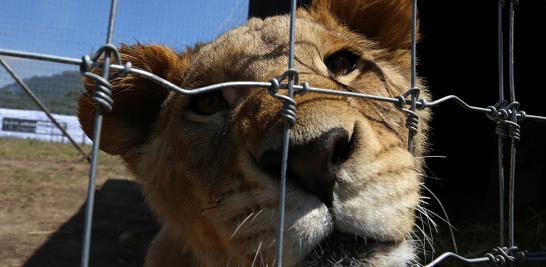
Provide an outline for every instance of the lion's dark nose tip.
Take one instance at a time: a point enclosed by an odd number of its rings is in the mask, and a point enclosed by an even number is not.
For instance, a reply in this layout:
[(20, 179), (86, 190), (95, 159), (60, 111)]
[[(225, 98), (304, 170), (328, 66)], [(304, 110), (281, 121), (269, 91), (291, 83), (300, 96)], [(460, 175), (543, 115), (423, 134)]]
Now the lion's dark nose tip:
[[(351, 139), (347, 130), (340, 128), (333, 128), (318, 137), (300, 145), (291, 146), (289, 151), (288, 162), (288, 180), (293, 183), (299, 186), (308, 192), (316, 196), (324, 203), (330, 207), (332, 201), (333, 193), (332, 193), (336, 178), (335, 172), (337, 167), (348, 159), (354, 149), (354, 140)], [(271, 150), (262, 154), (258, 160), (260, 167), (266, 171), (276, 176), (280, 176), (281, 155), (281, 151), (277, 150)]]
[(296, 174), (292, 178), (297, 179), (297, 181), (304, 189), (318, 197), (323, 202), (329, 206), (332, 202), (332, 191), (336, 179), (335, 168), (349, 158), (354, 146), (351, 142), (348, 132), (342, 128), (334, 128), (305, 144), (293, 147), (289, 156), (289, 168), (292, 174)]

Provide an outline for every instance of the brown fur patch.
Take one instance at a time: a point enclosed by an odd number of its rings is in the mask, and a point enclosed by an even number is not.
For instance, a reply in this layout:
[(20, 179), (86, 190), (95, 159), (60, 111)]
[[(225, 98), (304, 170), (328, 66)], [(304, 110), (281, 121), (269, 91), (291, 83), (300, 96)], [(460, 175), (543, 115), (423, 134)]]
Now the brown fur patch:
[[(168, 90), (146, 79), (130, 75), (125, 77), (118, 78), (112, 81), (112, 97), (115, 103), (111, 113), (107, 113), (104, 117), (101, 147), (104, 151), (114, 154), (122, 154), (135, 145), (144, 141), (148, 132), (156, 120), (162, 104), (168, 94)], [(130, 61), (134, 67), (150, 72), (175, 84), (181, 83), (190, 55), (197, 49), (188, 49), (181, 56), (169, 48), (159, 45), (146, 46), (140, 45), (130, 46), (122, 45), (120, 49), (121, 58), (123, 62)], [(87, 91), (79, 101), (78, 115), (83, 129), (88, 136), (92, 136), (94, 125), (95, 106), (92, 97), (96, 89), (96, 83), (91, 79), (83, 79)]]

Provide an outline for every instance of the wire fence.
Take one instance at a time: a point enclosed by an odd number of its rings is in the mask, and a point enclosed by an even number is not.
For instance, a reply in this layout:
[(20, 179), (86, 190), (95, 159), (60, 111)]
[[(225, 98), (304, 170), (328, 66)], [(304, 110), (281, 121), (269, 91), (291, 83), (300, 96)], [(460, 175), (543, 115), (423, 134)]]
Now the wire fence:
[[(451, 252), (444, 253), (425, 266), (429, 267), (436, 266), (448, 258), (452, 258), (466, 264), (487, 263), (492, 266), (514, 265), (528, 261), (546, 261), (546, 252), (530, 252), (517, 247), (514, 238), (514, 208), (516, 147), (520, 137), (520, 122), (531, 121), (546, 123), (546, 117), (528, 114), (519, 109), (520, 105), (516, 100), (514, 77), (514, 12), (519, 0), (498, 0), (498, 46), (499, 68), (499, 101), (491, 106), (481, 107), (470, 105), (455, 95), (449, 95), (429, 102), (420, 97), (420, 89), (416, 84), (416, 52), (417, 0), (412, 0), (411, 55), (411, 81), (406, 92), (397, 97), (391, 97), (333, 90), (309, 86), (306, 82), (300, 82), (294, 63), (296, 0), (291, 0), (290, 12), (289, 51), (287, 69), (282, 75), (267, 82), (254, 82), (250, 81), (228, 82), (192, 89), (182, 88), (151, 73), (132, 67), (130, 62), (122, 63), (119, 52), (112, 42), (116, 19), (117, 0), (112, 0), (105, 44), (92, 55), (87, 55), (80, 59), (4, 49), (0, 49), (0, 55), (80, 66), (80, 74), (97, 82), (97, 87), (93, 99), (97, 105), (93, 135), (92, 153), (88, 157), (67, 133), (63, 132), (90, 163), (81, 263), (83, 267), (88, 267), (92, 224), (97, 163), (103, 115), (111, 111), (114, 104), (111, 94), (112, 87), (109, 81), (112, 77), (111, 70), (117, 71), (117, 75), (125, 75), (129, 74), (148, 79), (176, 93), (187, 95), (197, 95), (231, 88), (239, 90), (266, 90), (284, 104), (281, 112), (284, 122), (279, 203), (279, 220), (277, 230), (277, 251), (276, 266), (282, 266), (283, 255), (286, 183), (289, 141), (289, 134), (297, 116), (296, 103), (293, 96), (312, 92), (321, 94), (338, 95), (390, 103), (406, 115), (406, 126), (409, 130), (408, 150), (414, 153), (414, 137), (419, 130), (417, 110), (431, 108), (447, 102), (454, 102), (464, 109), (485, 115), (496, 123), (498, 158), (500, 244), (482, 257), (474, 258), (466, 258)], [(503, 31), (503, 12), (507, 7), (509, 16), (507, 49), (509, 60), (508, 68), (509, 88), (504, 88), (504, 74), (506, 70), (502, 63), (505, 50)], [(27, 92), (32, 95), (30, 90), (5, 61), (0, 58), (0, 63)], [(34, 96), (35, 101), (43, 111), (49, 114), (47, 108)], [(93, 72), (94, 68), (102, 70), (102, 76)], [(287, 94), (280, 94), (281, 89), (287, 89)], [(508, 189), (504, 187), (507, 178)], [(505, 147), (510, 151), (506, 156)], [(63, 131), (60, 124), (55, 124)], [(50, 116), (51, 121), (56, 121)]]

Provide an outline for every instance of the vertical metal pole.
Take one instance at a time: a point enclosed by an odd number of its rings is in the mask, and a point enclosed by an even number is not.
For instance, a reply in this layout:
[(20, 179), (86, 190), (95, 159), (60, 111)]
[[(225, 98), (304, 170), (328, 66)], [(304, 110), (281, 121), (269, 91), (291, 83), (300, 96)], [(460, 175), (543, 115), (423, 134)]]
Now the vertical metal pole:
[[(498, 133), (497, 143), (498, 155), (498, 171), (499, 193), (499, 229), (500, 227), (499, 239), (500, 247), (506, 246), (505, 240), (506, 228), (505, 221), (506, 223), (505, 212), (505, 190), (504, 167), (503, 151), (504, 137), (502, 133)], [(498, 71), (499, 101), (504, 101), (504, 50), (503, 17), (503, 9), (505, 4), (504, 0), (499, 0), (498, 3)]]
[(498, 92), (500, 101), (504, 100), (504, 45), (503, 22), (503, 11), (505, 4), (505, 0), (498, 0), (498, 70), (499, 90)]
[[(411, 89), (416, 89), (416, 46), (417, 40), (416, 42), (417, 28), (417, 0), (412, 0), (411, 34), (411, 85), (410, 83)], [(410, 129), (408, 139), (408, 149), (413, 155), (415, 151), (414, 140), (415, 133)], [(411, 105), (410, 110), (415, 112), (416, 108), (416, 102), (419, 95), (418, 91), (411, 94)]]
[(416, 42), (417, 20), (417, 0), (412, 0), (412, 14), (411, 21), (412, 19), (411, 32), (411, 88), (415, 88), (416, 84)]
[(514, 17), (515, 11), (514, 13), (515, 4), (516, 0), (512, 0), (510, 1), (509, 10), (509, 38), (508, 43), (509, 41), (508, 47), (509, 51), (509, 75), (510, 101), (512, 102), (516, 101), (515, 91), (514, 68)]
[[(82, 247), (81, 267), (88, 267), (89, 263), (89, 257), (91, 237), (94, 197), (96, 182), (96, 171), (101, 133), (103, 116), (103, 111), (101, 106), (97, 104), (93, 136), (93, 140), (91, 162), (89, 174), (87, 202), (86, 204), (84, 228), (84, 235)], [(117, 7), (117, 0), (112, 0), (111, 3), (108, 28), (107, 32), (106, 43), (109, 44), (112, 42), (114, 29), (116, 9)], [(108, 51), (105, 51), (103, 65), (103, 78), (108, 81), (110, 64), (110, 55)]]
[[(510, 143), (510, 160), (509, 179), (508, 214), (508, 246), (511, 247), (515, 245), (514, 236), (514, 211), (515, 201), (514, 197), (515, 191), (515, 169), (516, 147), (516, 140), (512, 136)], [(510, 95), (510, 100), (512, 103), (516, 101), (515, 93), (514, 74), (514, 10), (515, 0), (511, 0), (509, 7), (509, 38), (508, 42), (509, 56), (509, 73)], [(512, 121), (517, 123), (517, 118), (516, 109), (512, 107)]]
[[(279, 201), (279, 220), (277, 242), (277, 249), (276, 266), (279, 267), (283, 266), (284, 231), (285, 213), (286, 183), (287, 168), (288, 162), (289, 141), (290, 123), (285, 119), (283, 133), (283, 146), (280, 184)], [(296, 4), (297, 0), (291, 0), (290, 18), (289, 49), (288, 69), (293, 71), (294, 67), (295, 34)], [(288, 97), (293, 98), (294, 94), (294, 75), (288, 75)]]

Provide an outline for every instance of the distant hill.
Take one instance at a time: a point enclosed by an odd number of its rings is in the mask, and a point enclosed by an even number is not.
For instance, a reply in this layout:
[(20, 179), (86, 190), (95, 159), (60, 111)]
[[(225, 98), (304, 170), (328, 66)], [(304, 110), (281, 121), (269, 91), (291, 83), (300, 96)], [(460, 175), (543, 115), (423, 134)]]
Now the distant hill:
[[(75, 114), (76, 110), (77, 98), (83, 90), (83, 86), (81, 81), (82, 75), (76, 71), (66, 71), (61, 73), (50, 76), (36, 76), (29, 78), (23, 80), (28, 86), (40, 99), (51, 112), (61, 114)], [(4, 108), (25, 109), (38, 110), (37, 106), (25, 92), (20, 87), (16, 82), (0, 87), (0, 107)]]

